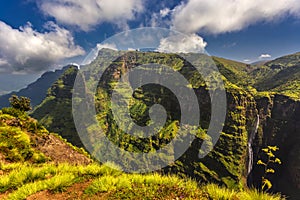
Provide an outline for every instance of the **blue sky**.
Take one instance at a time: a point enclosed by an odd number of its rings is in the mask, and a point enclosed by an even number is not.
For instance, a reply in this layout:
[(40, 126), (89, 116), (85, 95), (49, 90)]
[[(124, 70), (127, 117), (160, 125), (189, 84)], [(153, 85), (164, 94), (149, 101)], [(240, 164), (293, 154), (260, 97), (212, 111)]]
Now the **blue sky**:
[[(161, 1), (157, 0), (26, 0), (14, 0), (10, 1), (2, 1), (0, 8), (0, 77), (3, 81), (6, 77), (21, 76), (30, 78), (21, 78), (28, 81), (45, 71), (57, 68), (69, 62), (80, 62), (91, 49), (106, 38), (125, 30), (141, 27), (155, 26), (174, 29), (189, 35), (203, 39), (202, 47), (209, 53), (213, 55), (250, 63), (261, 59), (272, 59), (284, 55), (300, 51), (300, 5), (299, 0), (283, 0), (279, 1), (269, 0), (188, 0), (182, 1), (176, 0)], [(0, 87), (0, 92), (5, 89)]]

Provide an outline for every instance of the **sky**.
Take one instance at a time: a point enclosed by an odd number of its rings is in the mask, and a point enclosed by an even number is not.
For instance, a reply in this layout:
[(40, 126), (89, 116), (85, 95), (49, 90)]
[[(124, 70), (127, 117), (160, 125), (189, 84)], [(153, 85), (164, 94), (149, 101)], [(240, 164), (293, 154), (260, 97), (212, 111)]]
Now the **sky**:
[[(35, 79), (45, 71), (57, 69), (68, 63), (80, 63), (91, 50), (106, 39), (118, 33), (135, 28), (146, 27), (160, 27), (179, 31), (189, 36), (192, 41), (212, 55), (249, 63), (261, 60), (268, 60), (300, 51), (300, 0), (175, 0), (62, 0), (13, 0), (9, 1), (1, 1), (0, 10), (0, 83), (7, 82), (8, 84), (0, 86), (0, 93), (10, 90), (19, 88)], [(8, 82), (16, 79), (18, 84)], [(183, 48), (186, 50), (190, 44), (186, 44)]]

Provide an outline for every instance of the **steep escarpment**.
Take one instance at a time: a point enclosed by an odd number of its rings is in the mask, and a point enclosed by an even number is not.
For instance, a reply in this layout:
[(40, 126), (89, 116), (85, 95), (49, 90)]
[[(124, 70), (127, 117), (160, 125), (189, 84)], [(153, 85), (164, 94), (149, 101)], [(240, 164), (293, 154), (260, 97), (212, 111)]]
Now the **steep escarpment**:
[(224, 127), (218, 141), (213, 150), (205, 158), (198, 158), (200, 146), (203, 144), (203, 138), (197, 137), (193, 142), (191, 146), (174, 164), (166, 169), (178, 174), (185, 176), (187, 175), (201, 182), (214, 182), (225, 185), (228, 187), (239, 188), (246, 184), (247, 170), (248, 164), (247, 142), (251, 132), (253, 131), (257, 114), (256, 106), (254, 98), (242, 89), (237, 87), (233, 88), (228, 86), (226, 94), (227, 96), (227, 112)]
[(24, 111), (14, 108), (5, 108), (0, 111), (0, 199), (107, 199), (147, 199), (227, 199), (231, 198), (238, 199), (252, 199), (253, 194), (259, 199), (274, 200), (278, 200), (282, 199), (280, 195), (270, 195), (252, 190), (229, 190), (214, 184), (200, 185), (194, 180), (180, 178), (175, 175), (171, 176), (165, 176), (161, 174), (154, 173), (146, 174), (126, 174), (116, 169), (113, 164), (101, 165), (91, 160), (82, 149), (79, 149), (67, 143), (57, 135), (50, 133), (34, 119), (28, 116)]
[(58, 133), (65, 139), (69, 142), (79, 147), (83, 147), (81, 141), (76, 132), (76, 129), (74, 125), (72, 111), (72, 91), (74, 83), (78, 70), (77, 66), (70, 66), (63, 74), (51, 87), (48, 92), (47, 96), (41, 104), (37, 106), (31, 115), (35, 118), (39, 120), (49, 131), (53, 132)]
[[(262, 158), (263, 154), (260, 152), (261, 148), (269, 145), (278, 146), (280, 150), (279, 150), (277, 155), (282, 161), (282, 165), (275, 167), (276, 173), (270, 177), (273, 183), (273, 191), (280, 191), (288, 195), (293, 195), (291, 196), (299, 195), (300, 178), (299, 179), (300, 169), (299, 154), (296, 153), (299, 152), (300, 136), (300, 102), (283, 95), (268, 95), (266, 96), (261, 96), (256, 99), (258, 109), (261, 120), (260, 126), (255, 143), (255, 160)], [(260, 166), (255, 166), (253, 171), (254, 181), (254, 185), (259, 185), (262, 172)]]
[[(275, 167), (275, 174), (269, 177), (273, 184), (272, 191), (279, 191), (291, 196), (296, 196), (299, 189), (299, 104), (294, 95), (290, 97), (275, 92), (257, 92), (255, 88), (257, 82), (263, 83), (263, 77), (270, 78), (286, 68), (275, 69), (274, 62), (256, 69), (251, 66), (214, 57), (217, 66), (223, 75), (222, 79), (225, 83), (227, 103), (226, 118), (220, 137), (213, 150), (204, 158), (199, 157), (202, 151), (203, 140), (209, 140), (207, 133), (211, 112), (211, 100), (204, 82), (201, 78), (190, 73), (185, 77), (194, 84), (193, 88), (199, 100), (200, 112), (200, 127), (195, 134), (196, 138), (188, 149), (177, 161), (162, 170), (166, 173), (175, 173), (184, 177), (188, 176), (194, 178), (200, 182), (214, 182), (232, 187), (239, 187), (246, 184), (259, 187), (263, 173), (261, 167), (256, 165), (257, 161), (263, 157), (261, 149), (269, 145), (276, 146), (280, 149), (276, 155), (282, 160), (282, 165)], [(120, 78), (129, 70), (145, 63), (156, 63), (171, 66), (178, 71), (183, 72), (190, 72), (191, 66), (183, 57), (173, 54), (131, 52), (122, 57), (118, 57), (118, 53), (106, 50), (101, 52), (94, 62), (84, 67), (82, 75), (84, 80), (84, 87), (96, 87), (95, 105), (100, 123), (112, 141), (121, 148), (129, 151), (148, 152), (152, 149), (157, 149), (172, 139), (172, 131), (177, 129), (176, 117), (168, 119), (174, 119), (163, 134), (165, 138), (156, 137), (140, 139), (130, 137), (118, 129), (108, 104), (111, 94)], [(41, 105), (37, 107), (33, 114), (44, 125), (52, 131), (57, 132), (70, 142), (78, 146), (82, 146), (73, 121), (71, 100), (73, 91), (73, 85), (78, 69), (70, 69), (64, 73), (51, 88), (47, 97)], [(170, 114), (178, 114), (176, 99), (169, 98), (171, 93), (161, 87), (146, 87), (137, 89), (133, 94), (130, 111), (131, 117), (138, 123), (144, 125), (149, 122), (149, 107), (154, 103), (166, 106), (167, 110), (174, 108)], [(108, 61), (109, 56), (119, 58), (112, 62)], [(126, 92), (126, 88), (118, 87), (119, 93)], [(275, 87), (284, 87), (281, 82), (276, 82), (281, 83)], [(264, 91), (263, 87), (258, 87), (258, 91)], [(90, 127), (91, 130), (97, 131), (94, 127)], [(175, 149), (169, 151), (174, 154)], [(109, 66), (107, 70), (100, 71)], [(257, 76), (257, 80), (251, 77)], [(85, 101), (87, 99), (76, 99)], [(152, 95), (158, 92), (159, 95)]]
[[(299, 143), (300, 131), (299, 126), (300, 122), (299, 117), (300, 112), (299, 108), (300, 88), (300, 64), (299, 53), (284, 56), (271, 61), (267, 62), (262, 66), (258, 67), (250, 72), (249, 76), (255, 80), (252, 86), (263, 92), (253, 93), (256, 99), (256, 100), (260, 118), (260, 124), (257, 136), (254, 143), (254, 154), (255, 162), (259, 159), (264, 158), (261, 149), (267, 146), (276, 146), (280, 148), (276, 155), (282, 160), (282, 164), (278, 166), (271, 166), (275, 168), (275, 174), (270, 175), (269, 179), (272, 181), (273, 185), (272, 191), (280, 191), (293, 197), (300, 196), (299, 183), (300, 164), (299, 159)], [(263, 173), (261, 167), (255, 166), (252, 175), (250, 175), (250, 181), (253, 177), (254, 185), (259, 185), (261, 180), (260, 179)]]
[[(110, 101), (109, 97), (112, 93), (117, 82), (125, 73), (140, 64), (147, 63), (157, 63), (164, 65), (172, 66), (181, 73), (185, 74), (190, 83), (193, 83), (194, 91), (199, 100), (200, 112), (200, 121), (201, 127), (197, 131), (195, 139), (185, 153), (173, 164), (163, 169), (164, 173), (175, 173), (184, 177), (188, 176), (196, 179), (200, 182), (215, 182), (232, 187), (240, 187), (246, 184), (246, 180), (248, 163), (248, 138), (255, 128), (255, 124), (258, 113), (256, 107), (255, 99), (245, 90), (233, 84), (224, 77), (227, 100), (227, 107), (225, 123), (219, 139), (213, 150), (206, 157), (201, 158), (202, 145), (213, 145), (202, 142), (210, 136), (207, 133), (211, 118), (211, 101), (208, 90), (203, 80), (194, 74), (191, 64), (178, 55), (173, 54), (151, 53), (132, 52), (115, 60), (105, 72), (98, 87), (96, 107), (100, 121), (112, 140), (119, 139), (114, 143), (127, 150), (132, 150), (144, 152), (152, 148), (158, 150), (165, 140), (169, 142), (170, 138), (160, 138), (154, 137), (143, 139), (135, 139), (123, 133), (114, 122), (109, 106), (103, 102)], [(151, 101), (163, 105), (168, 113), (169, 107), (176, 114), (176, 102), (171, 95), (166, 95), (168, 92), (162, 88), (157, 89), (156, 86), (140, 88), (134, 92), (132, 103), (131, 115), (139, 124), (145, 124), (149, 118), (147, 115)], [(176, 126), (170, 122), (169, 125), (170, 130), (176, 129)], [(100, 62), (101, 57), (90, 65), (95, 65)], [(99, 67), (94, 66), (93, 70), (101, 68), (101, 63)], [(126, 99), (120, 92), (120, 99)], [(119, 90), (124, 92), (126, 88), (119, 88)], [(142, 73), (146, 74), (149, 72), (145, 69)], [(165, 74), (166, 77), (172, 77), (171, 74)], [(106, 123), (108, 118), (111, 123)], [(179, 151), (175, 147), (174, 152)], [(201, 54), (198, 59), (201, 60)]]
[[(199, 99), (200, 108), (201, 128), (200, 133), (196, 137), (191, 146), (173, 165), (164, 169), (165, 172), (171, 172), (189, 176), (197, 179), (202, 182), (212, 181), (232, 186), (245, 184), (245, 180), (247, 175), (247, 143), (249, 135), (253, 128), (257, 114), (254, 98), (242, 89), (226, 81), (227, 111), (225, 125), (220, 138), (212, 152), (204, 158), (199, 158), (199, 155), (203, 141), (208, 136), (206, 133), (210, 120), (211, 110), (210, 97), (202, 79), (197, 79), (192, 73), (185, 75), (195, 86), (194, 90)], [(64, 74), (51, 88), (48, 96), (41, 105), (36, 108), (32, 115), (51, 131), (57, 132), (63, 137), (73, 144), (80, 146), (82, 145), (76, 131), (72, 116), (71, 100), (72, 88), (77, 71), (77, 69), (69, 69)], [(177, 55), (169, 54), (152, 53), (132, 52), (116, 60), (105, 73), (101, 80), (103, 88), (97, 94), (96, 108), (101, 114), (97, 114), (103, 117), (102, 123), (106, 124), (105, 119), (112, 117), (105, 104), (101, 100), (106, 92), (110, 94), (115, 82), (128, 70), (138, 64), (149, 63), (157, 63), (164, 65), (172, 66), (177, 70), (187, 73), (186, 69), (192, 69), (190, 64)], [(146, 99), (146, 105), (152, 105), (149, 101), (155, 93), (162, 91), (160, 101), (157, 97), (153, 98), (168, 109), (168, 105), (175, 105), (170, 107), (171, 110), (175, 108), (176, 101), (172, 102), (165, 90), (154, 87), (143, 88), (135, 93), (137, 98), (131, 109), (131, 116), (135, 116), (137, 121), (144, 124), (147, 119), (147, 108), (141, 99)], [(169, 141), (170, 138), (156, 138), (152, 137), (149, 144), (147, 140), (124, 139), (124, 141), (117, 143), (125, 148), (138, 151), (144, 151), (149, 148), (158, 148), (165, 140)], [(103, 63), (105, 63), (105, 54), (109, 54), (113, 52), (101, 52), (101, 55), (89, 66), (85, 66), (87, 69), (92, 66), (92, 68), (83, 72), (86, 80), (86, 85), (95, 85), (94, 80), (97, 80)], [(111, 133), (111, 138), (114, 138), (116, 126), (111, 125), (107, 131)], [(169, 127), (176, 128), (176, 125), (170, 122)]]

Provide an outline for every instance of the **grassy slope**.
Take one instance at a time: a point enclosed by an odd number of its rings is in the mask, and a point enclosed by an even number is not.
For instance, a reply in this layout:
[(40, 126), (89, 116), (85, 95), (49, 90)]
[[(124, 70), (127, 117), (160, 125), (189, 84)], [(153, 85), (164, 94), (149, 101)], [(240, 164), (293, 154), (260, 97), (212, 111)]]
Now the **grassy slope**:
[(293, 54), (281, 57), (269, 62), (268, 62), (254, 70), (249, 74), (255, 81), (253, 85), (258, 91), (269, 91), (285, 95), (291, 97), (295, 99), (299, 99), (300, 95), (300, 78), (299, 80), (300, 74), (300, 53)]
[[(133, 174), (126, 174), (117, 170), (111, 165), (106, 166), (95, 163), (88, 164), (84, 162), (75, 164), (67, 159), (60, 162), (55, 162), (55, 157), (48, 159), (47, 155), (38, 150), (38, 146), (42, 144), (33, 140), (47, 137), (50, 133), (45, 129), (39, 125), (37, 121), (29, 117), (25, 114), (13, 109), (3, 109), (0, 114), (0, 199), (11, 199), (15, 200), (22, 199), (97, 199), (174, 199), (178, 198), (191, 199), (253, 199), (281, 199), (281, 196), (272, 196), (254, 191), (236, 191), (223, 188), (213, 185), (198, 186), (196, 182), (189, 179), (181, 179), (175, 176), (164, 176), (152, 173), (143, 175)], [(79, 150), (74, 147), (73, 155), (78, 158), (77, 154)], [(65, 143), (66, 148), (72, 146), (69, 144)]]
[(253, 70), (253, 66), (243, 63), (235, 61), (217, 57), (213, 57), (213, 59), (215, 62), (221, 74), (226, 77), (227, 80), (234, 84), (236, 84), (240, 86), (248, 86), (249, 84), (251, 85), (253, 80), (249, 78), (248, 73)]
[(125, 174), (106, 166), (101, 166), (97, 164), (92, 164), (85, 166), (75, 166), (67, 164), (54, 165), (50, 164), (36, 165), (21, 164), (15, 163), (13, 164), (1, 164), (0, 169), (2, 173), (0, 177), (0, 198), (17, 200), (18, 199), (42, 199), (46, 197), (48, 199), (107, 199), (174, 199), (178, 198), (185, 199), (238, 199), (245, 200), (249, 199), (266, 200), (278, 200), (283, 198), (277, 195), (270, 195), (258, 192), (254, 190), (245, 190), (237, 191), (224, 188), (212, 184), (200, 186), (194, 181), (181, 179), (175, 176), (162, 176), (158, 174), (138, 175), (140, 174)]
[(214, 57), (213, 58), (216, 64), (223, 76), (232, 83), (247, 89), (251, 86), (261, 92), (272, 92), (282, 94), (293, 98), (294, 99), (299, 99), (300, 95), (300, 53), (297, 53), (285, 56), (257, 65), (249, 65), (242, 63), (222, 58)]

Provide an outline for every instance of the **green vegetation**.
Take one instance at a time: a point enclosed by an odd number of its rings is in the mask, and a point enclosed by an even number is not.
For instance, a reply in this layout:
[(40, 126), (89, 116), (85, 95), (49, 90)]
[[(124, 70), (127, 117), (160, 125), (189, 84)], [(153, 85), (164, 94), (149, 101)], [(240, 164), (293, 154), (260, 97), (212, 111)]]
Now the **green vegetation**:
[(229, 81), (234, 84), (236, 84), (240, 86), (246, 87), (250, 85), (252, 85), (253, 81), (248, 75), (251, 70), (253, 70), (253, 66), (249, 65), (243, 63), (225, 59), (223, 58), (213, 57), (213, 59), (215, 62), (221, 74)]
[[(55, 165), (51, 164), (35, 165), (24, 164), (17, 166), (3, 165), (2, 163), (0, 170), (6, 169), (5, 174), (0, 177), (0, 192), (11, 191), (7, 197), (10, 199), (25, 199), (29, 196), (43, 190), (47, 190), (55, 192), (63, 192), (65, 188), (72, 185), (77, 182), (82, 180), (99, 176), (104, 174), (109, 175), (115, 172), (109, 168), (104, 166), (100, 166), (96, 164), (92, 164), (87, 166), (77, 166), (66, 164)], [(14, 168), (8, 171), (7, 168)]]
[(203, 193), (194, 181), (180, 179), (174, 176), (162, 176), (157, 174), (145, 175), (135, 175), (123, 174), (117, 177), (109, 176), (103, 176), (93, 181), (91, 185), (85, 190), (85, 193), (90, 195), (107, 192), (109, 193), (109, 199), (170, 199), (178, 197), (188, 199), (201, 199), (209, 196), (207, 194)]
[[(0, 112), (0, 160), (2, 159), (6, 162), (21, 162), (40, 163), (44, 163), (53, 159), (54, 159), (62, 153), (61, 150), (66, 151), (73, 154), (83, 154), (87, 159), (84, 160), (88, 161), (89, 156), (84, 149), (73, 146), (60, 136), (56, 134), (50, 133), (36, 120), (28, 116), (26, 112), (20, 110), (12, 107), (9, 108), (3, 108)], [(47, 148), (57, 148), (54, 150), (50, 150)], [(73, 155), (75, 161), (76, 157), (77, 159), (76, 155)]]
[[(213, 57), (219, 70), (223, 76), (225, 76), (228, 81), (241, 87), (247, 90), (248, 87), (250, 86), (254, 88), (260, 92), (272, 92), (275, 94), (281, 94), (290, 97), (298, 101), (300, 97), (300, 69), (299, 65), (300, 53), (293, 54), (281, 57), (272, 61), (262, 63), (258, 65), (249, 65), (217, 57)], [(252, 92), (249, 93), (253, 94)]]
[(218, 186), (214, 184), (209, 184), (205, 186), (204, 187), (204, 191), (206, 191), (211, 199), (215, 199), (222, 200), (220, 199), (229, 200), (279, 200), (284, 199), (283, 197), (278, 194), (274, 194), (272, 195), (261, 192), (255, 189), (247, 189), (239, 191)]
[(13, 162), (20, 162), (29, 161), (37, 163), (44, 162), (47, 160), (46, 156), (42, 153), (34, 149), (31, 142), (30, 134), (48, 134), (48, 131), (37, 122), (37, 120), (31, 118), (25, 113), (17, 109), (13, 108), (5, 108), (0, 111), (0, 152), (4, 158), (8, 161)]
[[(3, 199), (21, 200), (36, 195), (40, 192), (45, 191), (49, 192), (50, 197), (57, 195), (69, 195), (73, 193), (77, 199), (92, 199), (100, 196), (104, 199), (174, 199), (178, 198), (191, 199), (249, 199), (253, 195), (261, 199), (271, 200), (282, 199), (279, 195), (271, 195), (241, 188), (235, 189), (228, 189), (213, 184), (205, 185), (199, 185), (199, 182), (186, 177), (183, 179), (176, 175), (160, 174), (155, 173), (139, 175), (140, 174), (125, 174), (118, 170), (113, 164), (101, 165), (94, 163), (88, 165), (82, 164), (77, 165), (65, 163), (55, 163), (53, 159), (48, 159), (39, 149), (39, 144), (33, 141), (50, 135), (48, 131), (35, 120), (29, 117), (26, 113), (15, 108), (5, 108), (0, 113), (0, 158), (0, 198)], [(229, 165), (231, 157), (220, 150), (214, 152), (209, 159), (216, 157), (219, 159), (224, 156), (224, 160), (221, 159), (221, 163), (225, 166), (228, 172), (237, 173), (232, 175), (237, 176), (240, 169), (235, 169), (235, 164)], [(209, 139), (204, 129), (188, 129), (184, 131), (195, 134), (197, 140), (201, 141)], [(205, 166), (204, 162), (197, 162), (204, 172), (204, 177), (214, 176), (219, 179), (218, 174), (207, 167), (209, 163)], [(168, 132), (175, 129), (176, 124), (172, 123), (167, 127), (166, 132), (161, 132), (162, 139), (170, 137)], [(223, 183), (235, 184), (231, 177), (222, 178)], [(77, 187), (74, 192), (71, 188), (77, 184), (82, 185), (80, 196)], [(64, 142), (66, 146), (73, 147), (58, 136), (54, 136), (60, 140), (58, 141)], [(232, 116), (231, 120), (240, 120), (239, 114)], [(225, 137), (234, 138), (224, 132), (221, 137)], [(244, 110), (237, 108), (242, 116)], [(232, 147), (232, 152), (229, 154), (235, 154)], [(78, 148), (72, 147), (78, 152)], [(177, 167), (181, 164), (177, 162)], [(224, 139), (221, 143), (225, 142), (228, 145)]]
[(72, 111), (72, 90), (73, 86), (78, 70), (78, 68), (74, 66), (70, 66), (56, 82), (52, 86), (48, 91), (48, 95), (40, 105), (35, 108), (31, 114), (31, 116), (39, 120), (39, 122), (49, 130), (49, 131), (54, 132), (59, 134), (65, 139), (69, 142), (78, 147), (83, 147), (82, 142), (81, 144), (80, 139), (76, 133), (76, 129), (74, 125)]
[(6, 126), (7, 127), (0, 127), (0, 140), (4, 142), (0, 142), (0, 151), (8, 161), (26, 161), (31, 159), (34, 162), (43, 162), (47, 159), (46, 158), (42, 153), (38, 152), (37, 152), (31, 147), (30, 140), (29, 136), (25, 133), (19, 128), (15, 128)]
[(250, 78), (255, 80), (252, 85), (259, 91), (271, 91), (276, 93), (285, 95), (293, 98), (299, 101), (300, 93), (299, 89), (300, 87), (300, 81), (299, 83), (300, 71), (299, 63), (300, 54), (296, 53), (282, 57), (266, 63), (264, 65), (257, 68), (249, 73)]
[(31, 110), (30, 101), (30, 99), (26, 97), (20, 97), (20, 98), (15, 95), (11, 95), (13, 96), (9, 99), (11, 107), (17, 109), (24, 112)]
[(257, 164), (260, 165), (262, 165), (264, 168), (264, 174), (262, 177), (262, 185), (261, 187), (262, 191), (267, 191), (271, 189), (272, 185), (271, 181), (267, 178), (267, 175), (276, 173), (275, 172), (275, 170), (272, 165), (277, 164), (281, 164), (281, 160), (274, 155), (274, 151), (275, 152), (279, 150), (279, 148), (275, 146), (268, 146), (267, 148), (263, 148), (262, 150), (265, 154), (267, 157), (266, 161), (258, 160)]
[[(283, 198), (278, 195), (270, 195), (253, 190), (240, 190), (242, 191), (231, 190), (212, 184), (200, 186), (193, 180), (185, 179), (181, 179), (175, 176), (164, 176), (157, 174), (140, 175), (136, 174), (125, 174), (106, 166), (101, 166), (97, 164), (93, 164), (85, 166), (77, 166), (66, 164), (55, 165), (51, 164), (46, 164), (38, 165), (14, 163), (15, 164), (1, 164), (0, 169), (4, 174), (0, 176), (0, 198), (2, 194), (3, 199), (22, 200), (41, 191), (49, 191), (51, 195), (62, 194), (71, 192), (68, 188), (75, 184), (84, 184), (89, 183), (83, 188), (79, 188), (82, 192), (81, 196), (77, 196), (76, 199), (92, 199), (103, 195), (103, 199), (174, 199), (178, 198), (185, 199), (247, 199), (278, 200)], [(72, 191), (78, 194), (80, 191)]]
[[(122, 119), (123, 115), (113, 116), (110, 103), (111, 93), (116, 87), (120, 77), (130, 69), (145, 63), (156, 63), (166, 65), (183, 74), (190, 83), (189, 87), (194, 89), (200, 100), (201, 120), (200, 127), (193, 127), (182, 129), (180, 134), (192, 133), (196, 137), (188, 150), (175, 162), (161, 171), (166, 174), (175, 174), (180, 177), (186, 179), (192, 178), (198, 182), (205, 183), (214, 183), (227, 187), (226, 191), (220, 193), (231, 195), (233, 199), (239, 197), (235, 192), (243, 189), (246, 185), (247, 169), (246, 165), (247, 159), (247, 141), (258, 115), (260, 119), (257, 135), (253, 142), (255, 147), (282, 144), (280, 155), (289, 154), (287, 146), (294, 145), (299, 141), (296, 137), (299, 129), (295, 126), (299, 120), (296, 116), (299, 109), (295, 100), (299, 100), (300, 93), (298, 57), (294, 55), (253, 66), (220, 58), (213, 58), (218, 68), (222, 74), (227, 96), (227, 115), (221, 135), (213, 151), (204, 158), (198, 158), (202, 153), (201, 144), (211, 146), (211, 139), (207, 132), (210, 122), (211, 108), (208, 90), (213, 88), (208, 88), (200, 75), (195, 72), (190, 64), (182, 59), (185, 55), (168, 54), (149, 52), (131, 52), (119, 58), (112, 63), (108, 63), (106, 58), (111, 56), (118, 57), (119, 53), (114, 51), (106, 50), (92, 63), (84, 67), (82, 76), (86, 79), (82, 86), (83, 91), (89, 94), (91, 99), (95, 98), (95, 106), (100, 126), (106, 132), (106, 136), (119, 147), (131, 152), (147, 152), (154, 151), (168, 144), (174, 137), (178, 128), (179, 116), (175, 99), (170, 97), (167, 89), (156, 87), (141, 87), (135, 90), (129, 102), (130, 115), (138, 124), (147, 125), (153, 123), (149, 119), (149, 108), (154, 104), (161, 104), (167, 110), (167, 122), (163, 129), (156, 134), (149, 138), (135, 137), (121, 130), (115, 121), (114, 116)], [(77, 68), (70, 68), (49, 90), (47, 98), (33, 111), (32, 115), (51, 131), (56, 132), (73, 144), (81, 147), (72, 118), (72, 103), (71, 98), (74, 79), (77, 74)], [(276, 183), (286, 185), (287, 181), (280, 178), (278, 174), (283, 174), (282, 176), (290, 176), (290, 171), (297, 171), (296, 167), (291, 166), (285, 171), (280, 170), (274, 176)], [(120, 86), (116, 91), (121, 99), (125, 99), (126, 87)], [(97, 86), (96, 96), (87, 90), (91, 86)], [(253, 185), (259, 186), (261, 181), (259, 174), (254, 181)], [(92, 133), (98, 131), (96, 126), (91, 125), (88, 129)], [(131, 158), (123, 158), (130, 163), (141, 164)], [(261, 194), (256, 191), (248, 191), (259, 199)], [(278, 191), (283, 187), (278, 188), (274, 183), (273, 188), (267, 192)], [(254, 150), (254, 160), (259, 156), (258, 149)], [(77, 98), (76, 101), (85, 103), (86, 99)], [(172, 156), (177, 148), (168, 150)], [(110, 65), (106, 71), (101, 71), (102, 67)], [(132, 131), (132, 123), (125, 127)], [(298, 179), (291, 184), (296, 185), (300, 183)], [(103, 74), (101, 81), (99, 83), (99, 74)], [(97, 146), (94, 153), (103, 147)], [(292, 162), (283, 161), (284, 165)], [(97, 141), (102, 138), (92, 138)], [(120, 187), (114, 181), (115, 187)], [(282, 159), (291, 159), (289, 156)], [(129, 166), (120, 166), (125, 169)], [(129, 181), (129, 184), (137, 184)], [(211, 78), (215, 78), (213, 73)], [(113, 156), (115, 152), (110, 152)], [(199, 62), (203, 61), (199, 58)]]

